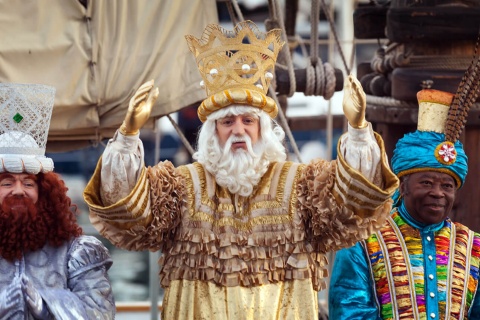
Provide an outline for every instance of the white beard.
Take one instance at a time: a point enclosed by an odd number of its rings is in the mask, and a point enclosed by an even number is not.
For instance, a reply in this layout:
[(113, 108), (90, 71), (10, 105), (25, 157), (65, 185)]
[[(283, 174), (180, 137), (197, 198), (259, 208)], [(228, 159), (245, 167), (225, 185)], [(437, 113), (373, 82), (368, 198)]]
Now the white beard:
[[(247, 197), (251, 195), (254, 189), (272, 162), (286, 161), (286, 150), (283, 142), (285, 134), (281, 127), (277, 126), (266, 113), (255, 107), (232, 105), (212, 113), (201, 127), (197, 143), (198, 149), (192, 157), (204, 166), (205, 170), (214, 176), (218, 185), (229, 190), (236, 198), (240, 196)], [(260, 126), (259, 135), (260, 139), (252, 146), (251, 138), (246, 134), (242, 136), (230, 136), (224, 146), (220, 146), (216, 128), (216, 121), (227, 116), (234, 116), (248, 114), (259, 119)], [(234, 139), (246, 142), (247, 150), (241, 149), (232, 150), (231, 146)]]
[[(237, 194), (241, 196), (247, 197), (252, 194), (254, 188), (259, 182), (261, 178), (268, 168), (269, 163), (264, 159), (263, 154), (264, 148), (261, 142), (252, 147), (250, 136), (246, 135), (240, 137), (232, 135), (226, 142), (224, 147), (220, 149), (222, 153), (217, 165), (213, 170), (212, 174), (214, 174), (216, 181), (219, 185), (228, 189), (233, 194)], [(245, 141), (248, 150), (240, 149), (233, 150), (231, 147), (232, 142)]]

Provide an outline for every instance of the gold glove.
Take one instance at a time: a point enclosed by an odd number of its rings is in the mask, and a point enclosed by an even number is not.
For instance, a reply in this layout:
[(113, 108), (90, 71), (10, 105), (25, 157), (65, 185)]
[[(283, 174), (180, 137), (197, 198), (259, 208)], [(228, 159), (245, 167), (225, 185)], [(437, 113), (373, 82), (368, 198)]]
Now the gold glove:
[(347, 77), (344, 87), (343, 107), (343, 111), (348, 121), (352, 127), (357, 128), (365, 128), (368, 124), (365, 119), (366, 103), (366, 96), (360, 83), (356, 77), (351, 74)]
[(158, 87), (154, 87), (154, 80), (150, 80), (141, 85), (134, 95), (130, 100), (128, 110), (124, 120), (119, 130), (123, 135), (134, 135), (138, 133), (140, 128), (144, 125), (149, 118), (152, 108), (159, 94)]

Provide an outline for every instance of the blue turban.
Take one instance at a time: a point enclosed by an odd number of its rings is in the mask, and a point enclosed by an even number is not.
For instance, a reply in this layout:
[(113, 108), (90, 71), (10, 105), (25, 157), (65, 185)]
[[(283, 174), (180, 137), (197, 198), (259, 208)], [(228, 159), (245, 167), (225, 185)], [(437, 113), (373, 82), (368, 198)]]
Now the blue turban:
[(443, 160), (438, 151), (443, 147), (445, 148), (445, 134), (429, 131), (417, 131), (406, 134), (403, 138), (398, 141), (392, 157), (392, 171), (399, 177), (412, 173), (422, 171), (433, 171), (446, 173), (453, 177), (457, 183), (457, 188), (460, 188), (464, 183), (468, 170), (467, 161), (467, 157), (464, 151), (463, 146), (458, 140), (453, 144), (456, 154), (454, 159), (449, 163)]

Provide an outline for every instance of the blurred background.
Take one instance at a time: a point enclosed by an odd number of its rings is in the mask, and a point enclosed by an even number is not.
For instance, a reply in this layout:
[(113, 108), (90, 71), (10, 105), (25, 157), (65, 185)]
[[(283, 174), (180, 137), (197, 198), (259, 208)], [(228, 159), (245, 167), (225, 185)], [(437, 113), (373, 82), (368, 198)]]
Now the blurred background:
[[(346, 127), (341, 104), (344, 77), (353, 72), (360, 80), (367, 95), (367, 118), (382, 136), (389, 157), (397, 140), (406, 132), (414, 130), (417, 116), (416, 92), (425, 86), (453, 92), (472, 56), (480, 13), (480, 1), (468, 0), (196, 0), (0, 0), (0, 82), (40, 83), (55, 86), (57, 90), (46, 154), (54, 160), (56, 172), (61, 174), (69, 189), (69, 195), (80, 210), (79, 220), (86, 234), (96, 235), (109, 249), (114, 261), (110, 274), (118, 310), (117, 319), (158, 319), (163, 293), (158, 284), (158, 253), (125, 251), (114, 247), (97, 233), (90, 224), (82, 193), (108, 140), (123, 121), (130, 97), (143, 82), (153, 78), (161, 93), (149, 121), (141, 133), (147, 165), (152, 166), (162, 159), (178, 165), (190, 162), (200, 124), (195, 109), (206, 96), (199, 84), (200, 78), (193, 55), (189, 52), (184, 36), (190, 33), (198, 38), (207, 24), (218, 23), (231, 30), (238, 21), (251, 20), (263, 31), (281, 27), (286, 44), (277, 61), (275, 89), (281, 111), (277, 121), (287, 132), (287, 145), (290, 160), (307, 162), (314, 158), (336, 159), (336, 142)], [(465, 213), (480, 211), (474, 192), (460, 194), (453, 218), (476, 230), (480, 230), (480, 218)], [(477, 103), (472, 109), (468, 125), (461, 139), (468, 148), (476, 149), (480, 140), (480, 109)], [(480, 177), (480, 161), (469, 160), (470, 171), (466, 189)], [(326, 290), (319, 293), (320, 318), (326, 319)]]

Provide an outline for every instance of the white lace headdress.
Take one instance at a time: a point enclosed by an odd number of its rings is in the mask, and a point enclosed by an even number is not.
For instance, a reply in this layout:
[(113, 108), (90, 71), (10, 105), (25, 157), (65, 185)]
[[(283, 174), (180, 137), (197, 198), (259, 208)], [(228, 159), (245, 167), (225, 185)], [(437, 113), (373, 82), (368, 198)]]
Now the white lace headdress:
[(23, 173), (27, 173), (36, 174), (40, 172), (46, 172), (53, 171), (54, 166), (51, 158), (45, 157), (45, 153), (48, 134), (54, 102), (55, 92), (55, 88), (49, 86), (36, 84), (24, 84), (0, 83), (0, 172)]

